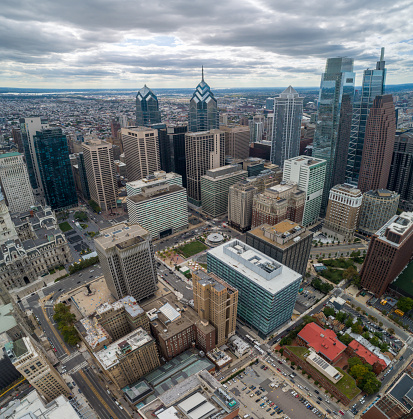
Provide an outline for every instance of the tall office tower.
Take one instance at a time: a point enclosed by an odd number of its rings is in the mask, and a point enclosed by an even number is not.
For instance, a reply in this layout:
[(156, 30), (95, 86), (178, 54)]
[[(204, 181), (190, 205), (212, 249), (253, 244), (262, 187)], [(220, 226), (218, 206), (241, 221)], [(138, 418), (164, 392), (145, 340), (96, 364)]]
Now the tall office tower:
[(388, 190), (395, 191), (400, 194), (400, 208), (401, 208), (407, 211), (413, 211), (413, 131), (409, 131), (396, 136), (388, 184)]
[(118, 118), (116, 118), (111, 120), (111, 135), (113, 139), (115, 139), (117, 138), (117, 134), (121, 127), (120, 122), (119, 124)]
[(160, 163), (158, 137), (158, 133), (156, 129), (140, 127), (130, 127), (121, 129), (123, 147), (125, 156), (125, 162), (127, 167), (128, 181), (133, 181), (141, 179), (160, 170)]
[(376, 97), (384, 94), (386, 73), (384, 57), (384, 48), (382, 48), (380, 60), (376, 65), (376, 69), (368, 69), (364, 71), (361, 95), (357, 101), (353, 104), (353, 114), (351, 126), (351, 131), (346, 171), (346, 182), (354, 185), (358, 184), (359, 175), (365, 137), (367, 121), (370, 110)]
[(216, 345), (219, 347), (226, 343), (229, 337), (234, 336), (236, 329), (236, 324), (238, 300), (238, 290), (227, 283), (212, 273), (207, 274), (200, 270), (192, 272), (192, 275), (194, 308), (202, 320), (210, 322), (216, 328)]
[(292, 182), (287, 183), (283, 181), (279, 185), (273, 186), (258, 194), (253, 197), (252, 220), (252, 227), (257, 227), (263, 224), (275, 225), (284, 220), (288, 219), (301, 225), (304, 211), (306, 196), (305, 192), (299, 190), (297, 184)]
[(250, 131), (249, 126), (231, 126), (221, 125), (219, 129), (225, 133), (225, 155), (230, 156), (236, 159), (246, 159), (249, 157), (249, 153)]
[(249, 182), (245, 180), (232, 185), (229, 189), (228, 200), (228, 221), (231, 226), (242, 232), (248, 231), (251, 227), (252, 221), (252, 208), (254, 195), (258, 192), (258, 188), (255, 187)]
[[(11, 218), (10, 213), (4, 198), (0, 190), (0, 223), (1, 227), (0, 234), (0, 245), (1, 245), (10, 240), (15, 241), (13, 240), (18, 240), (19, 237), (14, 224)], [(3, 249), (3, 252), (7, 249)]]
[(152, 243), (150, 233), (146, 230), (137, 224), (129, 224), (122, 223), (115, 226), (103, 229), (99, 237), (95, 238), (95, 246), (107, 285), (112, 294), (115, 298), (120, 299), (128, 295), (132, 296), (138, 302), (154, 294), (157, 288), (157, 275)]
[(387, 188), (387, 183), (389, 179), (390, 168), (393, 155), (394, 143), (396, 132), (396, 117), (392, 95), (376, 96), (370, 111), (369, 116), (367, 121), (362, 158), (361, 159), (358, 188), (363, 192), (371, 190)]
[(367, 122), (361, 163), (360, 168), (358, 186), (363, 192), (371, 190), (382, 189), (386, 188), (388, 182), (395, 140), (396, 124), (396, 118), (394, 105), (392, 95), (385, 95), (376, 97), (370, 110)]
[(340, 144), (340, 140), (347, 140), (339, 137), (339, 129), (341, 114), (341, 106), (345, 96), (353, 97), (354, 93), (354, 86), (355, 74), (353, 71), (353, 59), (347, 58), (327, 58), (325, 73), (322, 74), (318, 104), (317, 123), (314, 139), (312, 156), (326, 160), (326, 176), (322, 199), (321, 212), (323, 216), (326, 211), (330, 189), (334, 186), (334, 172), (337, 161), (337, 152), (341, 149)]
[(188, 227), (188, 207), (186, 189), (181, 186), (164, 183), (156, 185), (143, 187), (140, 193), (132, 196), (128, 196), (126, 200), (127, 204), (129, 219), (129, 223), (136, 223), (148, 230), (153, 239), (163, 238), (184, 229)]
[(7, 202), (9, 209), (11, 213), (28, 211), (29, 209), (35, 202), (26, 166), (23, 160), (23, 155), (16, 152), (0, 154), (0, 180)]
[(271, 162), (282, 167), (286, 159), (294, 158), (299, 155), (301, 131), (301, 124), (303, 109), (303, 98), (290, 86), (274, 99), (274, 114), (273, 129), (271, 149)]
[(154, 172), (154, 174), (140, 180), (126, 183), (127, 196), (132, 196), (138, 194), (142, 192), (142, 188), (150, 186), (160, 186), (165, 184), (182, 186), (183, 182), (181, 176), (175, 173), (166, 173), (162, 171)]
[(37, 348), (34, 342), (28, 336), (13, 342), (13, 348), (10, 352), (9, 356), (14, 366), (40, 394), (48, 403), (60, 395), (64, 394), (67, 398), (70, 394), (70, 390), (65, 382), (43, 353), (41, 349)]
[(298, 156), (284, 161), (283, 180), (287, 182), (295, 182), (301, 190), (306, 193), (306, 197), (302, 225), (307, 226), (316, 222), (318, 219), (320, 212), (324, 185), (325, 181), (326, 161), (322, 159), (319, 159), (307, 156)]
[(40, 176), (46, 202), (52, 209), (62, 209), (76, 206), (78, 202), (71, 166), (66, 136), (62, 134), (61, 128), (51, 127), (36, 132), (33, 137), (37, 163), (39, 168)]
[(234, 239), (207, 252), (207, 261), (208, 271), (212, 272), (238, 290), (239, 294), (238, 303), (238, 317), (256, 330), (261, 337), (267, 337), (277, 328), (291, 319), (298, 292), (299, 286), (302, 279), (301, 275), (239, 240)]
[(159, 109), (159, 105), (157, 97), (152, 90), (148, 88), (145, 83), (143, 88), (139, 91), (136, 97), (136, 126), (146, 126), (150, 124), (159, 123), (161, 122), (161, 115)]
[(48, 122), (44, 119), (39, 117), (33, 117), (31, 118), (20, 118), (20, 124), (21, 134), (27, 168), (31, 185), (35, 195), (40, 196), (44, 194), (43, 187), (39, 170), (33, 138), (37, 131), (49, 128)]
[(98, 140), (83, 143), (83, 155), (91, 199), (98, 204), (103, 211), (107, 211), (117, 207), (118, 192), (113, 155), (112, 144)]
[(266, 103), (265, 108), (268, 110), (273, 110), (274, 108), (274, 98), (269, 97), (269, 98), (266, 99)]
[(217, 168), (208, 170), (204, 176), (201, 176), (201, 190), (202, 210), (213, 217), (217, 217), (226, 213), (228, 208), (228, 195), (230, 186), (242, 180), (247, 178), (248, 172), (240, 169), (239, 165), (228, 165)]
[(22, 140), (21, 129), (19, 128), (13, 127), (12, 130), (12, 137), (14, 142), (18, 147), (18, 152), (20, 153), (24, 153), (24, 148)]
[(304, 276), (306, 271), (313, 239), (313, 233), (302, 226), (289, 220), (285, 220), (273, 226), (266, 224), (247, 232), (246, 239), (246, 243), (251, 246), (270, 257)]
[(197, 206), (201, 206), (201, 176), (204, 176), (208, 170), (224, 166), (225, 158), (225, 134), (219, 130), (211, 130), (211, 131), (192, 133), (186, 134), (185, 141), (186, 170), (187, 176), (187, 190), (189, 202)]
[(387, 288), (400, 274), (412, 258), (413, 252), (413, 212), (404, 212), (393, 217), (381, 228), (372, 236), (367, 253), (365, 261), (360, 272), (361, 278), (361, 286), (374, 293), (376, 297), (380, 297), (385, 292)]
[(326, 216), (322, 230), (327, 234), (330, 235), (339, 240), (351, 240), (357, 227), (363, 197), (361, 191), (352, 185), (346, 184), (334, 186), (330, 191)]
[(144, 375), (161, 365), (160, 364), (156, 343), (150, 334), (141, 328), (138, 328), (130, 333), (101, 350), (94, 353), (95, 358), (103, 371), (108, 377), (120, 389), (135, 382)]
[(202, 79), (196, 88), (190, 101), (189, 107), (188, 124), (188, 132), (198, 132), (219, 129), (219, 113), (217, 105), (217, 101), (212, 93), (208, 84), (204, 80), (204, 73), (202, 67)]
[(384, 189), (380, 189), (375, 191), (369, 191), (363, 194), (363, 200), (359, 218), (358, 229), (361, 232), (368, 235), (372, 235), (377, 231), (392, 217), (396, 214), (399, 202), (400, 196), (398, 193)]
[(265, 116), (262, 114), (258, 114), (253, 116), (253, 117), (250, 121), (249, 119), (250, 137), (250, 143), (262, 142), (264, 138), (265, 122)]
[(78, 170), (80, 181), (81, 194), (86, 201), (88, 201), (91, 199), (90, 194), (89, 186), (87, 178), (87, 174), (83, 152), (80, 152), (76, 157), (77, 160)]

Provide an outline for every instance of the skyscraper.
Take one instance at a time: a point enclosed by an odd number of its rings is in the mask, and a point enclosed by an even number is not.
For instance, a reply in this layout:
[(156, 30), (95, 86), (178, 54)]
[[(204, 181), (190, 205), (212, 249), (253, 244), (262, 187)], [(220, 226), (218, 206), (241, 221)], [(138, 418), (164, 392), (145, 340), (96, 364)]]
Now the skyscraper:
[(274, 100), (274, 112), (273, 129), (271, 149), (271, 162), (283, 168), (284, 160), (299, 156), (301, 129), (301, 123), (303, 108), (303, 97), (299, 97), (299, 95), (291, 85), (278, 96)]
[(338, 150), (343, 150), (340, 146), (340, 141), (348, 141), (348, 139), (339, 136), (339, 128), (341, 116), (343, 97), (348, 96), (352, 99), (354, 94), (354, 88), (355, 74), (353, 71), (353, 59), (349, 58), (327, 58), (325, 73), (322, 74), (318, 104), (317, 123), (314, 139), (314, 144), (312, 156), (326, 160), (326, 175), (321, 208), (321, 213), (325, 214), (327, 206), (330, 189), (334, 186), (334, 173)]
[(240, 125), (234, 126), (229, 126), (221, 125), (220, 130), (224, 131), (225, 135), (225, 155), (230, 156), (236, 159), (246, 159), (249, 157), (249, 153), (250, 131), (249, 126), (244, 126)]
[(136, 126), (147, 126), (148, 124), (161, 123), (161, 117), (159, 109), (159, 105), (157, 97), (152, 90), (148, 88), (145, 83), (143, 88), (139, 91), (136, 97)]
[(23, 160), (23, 155), (15, 152), (0, 154), (0, 179), (4, 193), (6, 197), (8, 206), (11, 213), (20, 212), (26, 212), (35, 202), (26, 166)]
[(371, 107), (376, 96), (384, 94), (386, 73), (384, 57), (384, 48), (382, 48), (380, 60), (376, 65), (376, 69), (368, 69), (364, 71), (362, 87), (360, 99), (353, 106), (353, 115), (352, 119), (350, 141), (348, 151), (348, 157), (346, 171), (346, 182), (357, 185), (358, 181), (362, 156), (367, 121)]
[(84, 199), (88, 201), (90, 200), (90, 192), (87, 177), (86, 169), (83, 152), (80, 152), (76, 157), (77, 159), (79, 176), (80, 180), (81, 193), (82, 193)]
[(83, 143), (83, 153), (87, 177), (91, 199), (98, 204), (103, 211), (107, 211), (117, 206), (118, 190), (115, 174), (115, 169), (113, 155), (112, 144), (98, 140)]
[(379, 189), (385, 189), (388, 182), (395, 140), (396, 124), (396, 118), (394, 105), (392, 95), (375, 96), (376, 97), (370, 110), (367, 122), (361, 163), (358, 184), (359, 189), (363, 192)]
[(46, 202), (52, 209), (59, 209), (68, 208), (77, 205), (78, 201), (71, 166), (67, 141), (66, 137), (62, 132), (61, 128), (51, 127), (36, 132), (33, 137), (36, 159), (42, 185)]
[(201, 206), (201, 176), (204, 176), (208, 170), (220, 167), (224, 165), (225, 157), (225, 137), (223, 132), (219, 130), (211, 130), (211, 131), (191, 133), (186, 134), (185, 141), (186, 168), (187, 176), (187, 190), (189, 202), (197, 206)]
[(219, 128), (219, 114), (217, 106), (217, 101), (212, 93), (208, 84), (204, 80), (203, 66), (202, 68), (202, 79), (196, 88), (190, 101), (188, 122), (188, 131), (193, 132), (209, 131), (210, 130)]
[(106, 282), (109, 289), (115, 298), (120, 299), (128, 295), (132, 296), (138, 302), (154, 294), (156, 290), (157, 277), (156, 268), (151, 237), (149, 232), (137, 224), (126, 224), (124, 223), (101, 230), (100, 236), (95, 239), (95, 244)]

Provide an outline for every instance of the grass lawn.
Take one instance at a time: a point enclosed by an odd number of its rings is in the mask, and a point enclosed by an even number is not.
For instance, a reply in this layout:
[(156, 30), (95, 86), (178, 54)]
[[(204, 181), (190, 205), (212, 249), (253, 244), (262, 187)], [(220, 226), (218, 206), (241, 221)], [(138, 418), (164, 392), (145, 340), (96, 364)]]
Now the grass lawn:
[(208, 248), (206, 245), (200, 242), (195, 240), (195, 241), (179, 247), (177, 250), (180, 254), (181, 253), (184, 258), (188, 258)]
[(338, 284), (343, 278), (343, 271), (338, 269), (334, 269), (328, 268), (328, 269), (321, 271), (320, 274), (323, 277), (336, 284)]
[(70, 224), (66, 221), (67, 222), (60, 223), (59, 226), (62, 232), (66, 232), (72, 230), (72, 228)]
[(322, 260), (322, 262), (325, 266), (339, 268), (346, 269), (350, 267), (350, 266), (354, 266), (354, 262), (350, 259), (344, 259), (340, 258), (342, 259), (328, 259)]
[[(339, 368), (335, 368), (343, 374), (343, 378), (335, 384), (330, 381), (330, 383), (334, 386), (343, 394), (351, 400), (358, 395), (361, 391), (357, 386), (355, 380), (347, 373)], [(308, 350), (308, 348), (302, 347), (297, 347), (289, 346), (288, 349), (303, 360), (305, 361), (304, 355)], [(313, 370), (316, 371), (312, 366), (308, 364), (309, 370)], [(328, 381), (327, 377), (325, 377)]]
[(199, 265), (203, 267), (205, 269), (207, 269), (207, 264), (205, 263), (199, 263)]
[(397, 288), (401, 289), (403, 291), (411, 297), (413, 298), (413, 262), (410, 262), (410, 263), (405, 269), (395, 282), (392, 283), (390, 288), (397, 290)]

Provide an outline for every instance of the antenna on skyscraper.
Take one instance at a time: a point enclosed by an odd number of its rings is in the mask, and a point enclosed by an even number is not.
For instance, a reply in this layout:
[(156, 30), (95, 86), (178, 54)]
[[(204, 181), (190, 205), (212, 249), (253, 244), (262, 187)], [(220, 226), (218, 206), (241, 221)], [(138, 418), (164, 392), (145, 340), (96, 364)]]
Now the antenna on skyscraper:
[(204, 81), (204, 73), (203, 64), (202, 67), (202, 81)]

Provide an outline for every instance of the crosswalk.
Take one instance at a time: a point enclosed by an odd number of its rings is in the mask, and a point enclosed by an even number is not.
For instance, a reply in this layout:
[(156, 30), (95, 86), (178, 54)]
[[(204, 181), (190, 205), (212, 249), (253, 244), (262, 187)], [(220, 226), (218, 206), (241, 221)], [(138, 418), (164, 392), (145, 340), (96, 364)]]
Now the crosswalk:
[(67, 363), (69, 361), (79, 355), (80, 355), (80, 352), (78, 351), (74, 351), (76, 352), (71, 353), (73, 354), (67, 355), (62, 359), (59, 361), (63, 364)]
[(89, 365), (88, 364), (87, 361), (85, 361), (83, 362), (72, 369), (68, 371), (68, 374), (73, 374), (85, 367)]

